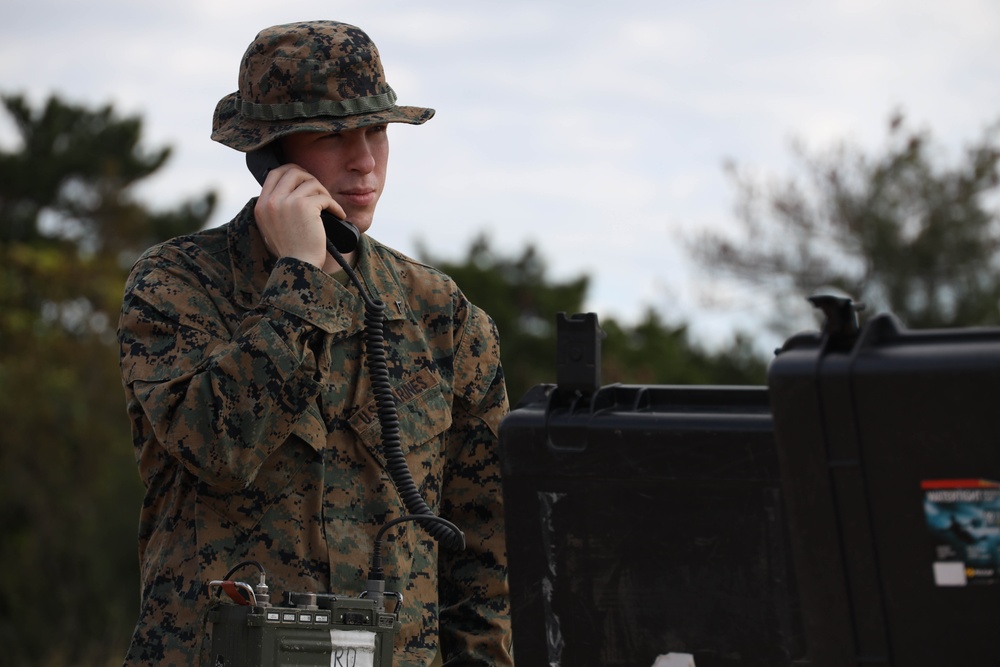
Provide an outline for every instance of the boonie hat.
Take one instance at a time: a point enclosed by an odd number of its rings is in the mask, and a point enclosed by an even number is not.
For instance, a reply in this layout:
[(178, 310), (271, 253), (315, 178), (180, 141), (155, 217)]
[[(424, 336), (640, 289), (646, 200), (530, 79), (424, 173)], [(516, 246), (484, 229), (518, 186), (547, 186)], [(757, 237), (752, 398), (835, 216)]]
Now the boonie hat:
[(261, 31), (247, 49), (241, 62), (238, 91), (225, 96), (217, 105), (213, 122), (212, 139), (237, 150), (248, 152), (286, 135), (298, 132), (333, 132), (393, 122), (422, 124), (434, 115), (434, 109), (396, 105), (396, 94), (386, 82), (378, 50), (366, 33), (355, 26), (333, 21), (312, 21), (274, 26)]

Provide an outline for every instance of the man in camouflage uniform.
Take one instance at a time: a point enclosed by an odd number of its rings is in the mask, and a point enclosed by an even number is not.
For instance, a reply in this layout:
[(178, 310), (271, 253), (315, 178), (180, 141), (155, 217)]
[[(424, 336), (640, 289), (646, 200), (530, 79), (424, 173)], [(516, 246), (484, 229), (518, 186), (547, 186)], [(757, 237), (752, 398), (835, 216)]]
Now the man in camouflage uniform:
[(429, 665), (439, 652), (447, 665), (510, 665), (510, 627), (496, 430), (508, 407), (495, 328), (488, 315), (470, 303), (448, 277), (365, 236), (386, 176), (388, 122), (423, 123), (435, 113), (430, 109), (397, 106), (374, 45), (361, 29), (329, 21), (275, 26), (258, 34), (241, 63), (239, 91), (224, 98), (216, 109), (212, 139), (244, 152), (278, 141), (288, 162), (270, 171), (260, 193), (228, 224), (153, 247), (137, 262), (127, 284), (119, 330), (122, 372), (140, 474), (147, 490), (140, 521), (141, 610), (125, 664), (195, 665), (206, 650), (207, 583), (248, 558), (264, 565), (272, 592), (328, 592), (354, 596), (364, 588), (376, 532), (384, 523), (407, 512), (387, 472), (370, 373), (365, 360), (363, 299), (326, 252), (321, 209), (351, 221), (362, 233), (357, 250), (346, 255), (373, 299), (387, 303), (385, 329), (388, 375), (399, 414), (402, 450), (429, 508), (465, 531), (466, 550), (447, 551), (414, 522), (397, 525), (383, 550), (387, 589), (403, 592), (395, 665)]

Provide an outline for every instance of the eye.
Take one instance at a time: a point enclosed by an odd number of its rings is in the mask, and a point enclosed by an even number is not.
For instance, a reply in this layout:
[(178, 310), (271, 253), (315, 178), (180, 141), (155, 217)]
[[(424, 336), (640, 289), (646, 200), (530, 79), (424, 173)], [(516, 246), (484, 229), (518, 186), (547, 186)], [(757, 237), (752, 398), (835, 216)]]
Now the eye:
[(387, 131), (387, 124), (381, 124), (368, 127), (368, 132), (372, 134), (383, 133)]

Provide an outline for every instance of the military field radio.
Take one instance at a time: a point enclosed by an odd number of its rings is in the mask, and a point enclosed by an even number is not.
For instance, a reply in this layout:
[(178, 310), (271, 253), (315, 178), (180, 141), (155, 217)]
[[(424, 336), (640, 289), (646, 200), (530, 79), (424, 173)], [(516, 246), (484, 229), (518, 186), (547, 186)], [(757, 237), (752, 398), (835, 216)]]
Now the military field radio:
[[(398, 611), (403, 599), (400, 592), (386, 591), (381, 561), (382, 536), (387, 529), (403, 521), (440, 524), (462, 535), (453, 524), (435, 515), (407, 515), (385, 523), (374, 542), (372, 563), (364, 589), (356, 598), (329, 593), (285, 592), (281, 606), (271, 605), (264, 567), (255, 561), (245, 561), (232, 568), (223, 579), (209, 582), (209, 594), (214, 597), (208, 608), (208, 620), (212, 625), (210, 660), (211, 667), (391, 667), (393, 660), (393, 641), (399, 629)], [(231, 578), (239, 569), (252, 565), (259, 571), (259, 582), (254, 586)], [(394, 604), (390, 610), (386, 605), (386, 598), (393, 598)]]
[(396, 613), (387, 611), (382, 599), (368, 597), (352, 599), (332, 594), (286, 592), (284, 605), (271, 606), (261, 570), (260, 584), (253, 588), (244, 583), (229, 580), (211, 581), (210, 588), (219, 587), (237, 604), (212, 603), (208, 617), (213, 626), (210, 659), (213, 666), (262, 667), (273, 665), (313, 665), (353, 667), (385, 667), (392, 664), (393, 640), (399, 625)]

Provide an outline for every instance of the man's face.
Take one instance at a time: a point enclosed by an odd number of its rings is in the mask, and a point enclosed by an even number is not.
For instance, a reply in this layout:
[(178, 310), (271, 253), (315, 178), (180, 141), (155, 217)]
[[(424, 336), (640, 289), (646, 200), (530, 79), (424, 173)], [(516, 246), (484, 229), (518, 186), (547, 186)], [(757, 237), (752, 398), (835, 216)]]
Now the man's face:
[(388, 155), (388, 139), (385, 125), (377, 125), (335, 133), (297, 133), (284, 137), (282, 145), (286, 160), (298, 165), (316, 177), (343, 208), (348, 220), (364, 233), (371, 226), (376, 206), (385, 184)]

